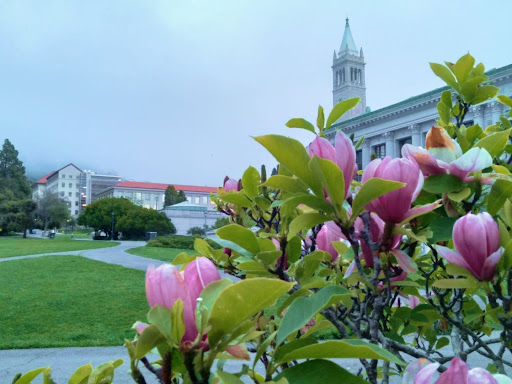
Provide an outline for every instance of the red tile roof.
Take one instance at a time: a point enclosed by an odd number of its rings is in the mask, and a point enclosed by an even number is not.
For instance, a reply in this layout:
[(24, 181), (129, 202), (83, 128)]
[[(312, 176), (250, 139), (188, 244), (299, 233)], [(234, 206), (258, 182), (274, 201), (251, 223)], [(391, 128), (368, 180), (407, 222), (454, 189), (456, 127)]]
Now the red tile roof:
[(36, 181), (37, 184), (44, 184), (46, 183), (48, 178), (53, 175), (56, 171), (54, 171), (50, 173)]
[[(115, 185), (115, 187), (133, 188), (148, 189), (154, 189), (165, 190), (170, 184), (153, 183), (143, 182), (128, 181), (124, 181)], [(217, 187), (198, 186), (180, 185), (174, 184), (174, 186), (177, 191), (192, 192), (204, 192), (208, 193), (217, 191)]]

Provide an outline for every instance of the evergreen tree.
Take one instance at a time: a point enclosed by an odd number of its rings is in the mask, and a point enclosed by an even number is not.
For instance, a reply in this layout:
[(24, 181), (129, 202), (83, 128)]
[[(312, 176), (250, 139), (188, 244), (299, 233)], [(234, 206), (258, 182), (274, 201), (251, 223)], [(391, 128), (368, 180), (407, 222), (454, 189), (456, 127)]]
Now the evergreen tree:
[(164, 202), (164, 208), (168, 206), (170, 206), (176, 204), (177, 194), (177, 192), (174, 186), (173, 185), (169, 185), (166, 189), (165, 193)]
[(183, 191), (178, 191), (176, 202), (175, 204), (176, 204), (186, 201), (186, 197)]
[(9, 140), (6, 139), (0, 151), (0, 235), (12, 231), (24, 231), (24, 237), (26, 237), (26, 230), (31, 226), (32, 222), (31, 212), (35, 209), (35, 204), (31, 199), (31, 188), (25, 176), (25, 169), (22, 162), (18, 158), (18, 152)]

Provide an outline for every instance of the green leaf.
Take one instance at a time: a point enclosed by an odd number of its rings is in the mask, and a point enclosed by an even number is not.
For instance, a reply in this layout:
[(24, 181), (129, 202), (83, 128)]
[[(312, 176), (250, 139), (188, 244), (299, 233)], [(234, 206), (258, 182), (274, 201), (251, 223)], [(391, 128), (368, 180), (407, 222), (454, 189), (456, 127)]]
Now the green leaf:
[(440, 337), (437, 342), (435, 347), (436, 349), (440, 349), (450, 344), (450, 340), (446, 337)]
[(326, 202), (324, 198), (320, 198), (316, 196), (308, 194), (299, 194), (291, 197), (284, 201), (281, 206), (281, 211), (283, 215), (287, 215), (293, 212), (299, 205), (303, 204), (309, 207), (322, 212), (329, 214), (334, 212), (334, 209), (332, 205)]
[(468, 53), (460, 58), (453, 67), (453, 72), (455, 73), (458, 83), (461, 84), (465, 81), (473, 67), (476, 60)]
[(464, 200), (469, 197), (472, 193), (471, 189), (468, 187), (465, 188), (459, 192), (451, 192), (447, 194), (449, 199), (454, 200), (452, 201), (460, 202)]
[(487, 136), (484, 133), (482, 128), (477, 124), (476, 124), (467, 128), (466, 133), (466, 137), (468, 141), (470, 144), (474, 142), (474, 140)]
[(433, 236), (431, 240), (432, 243), (436, 243), (440, 241), (448, 241), (452, 239), (452, 235), (453, 227), (455, 223), (456, 219), (448, 217), (439, 217), (430, 222), (429, 229), (433, 232)]
[(355, 384), (368, 384), (368, 382), (361, 378), (353, 374), (331, 361), (318, 359), (304, 362), (305, 363), (298, 364), (282, 371), (274, 380), (278, 380), (282, 378), (287, 379), (289, 383), (298, 384), (321, 384), (332, 383)]
[(209, 323), (211, 329), (208, 335), (208, 339), (211, 346), (215, 346), (221, 339), (225, 335), (231, 331), (238, 325), (258, 312), (274, 304), (278, 298), (291, 289), (295, 283), (289, 283), (275, 279), (263, 278), (253, 278), (238, 282), (224, 289), (219, 295), (214, 303), (210, 314)]
[(340, 300), (342, 296), (351, 296), (351, 292), (346, 289), (338, 286), (327, 286), (311, 296), (296, 298), (288, 308), (282, 320), (277, 334), (276, 341), (277, 345), (281, 344), (288, 336), (303, 327), (321, 310), (332, 303)]
[(472, 104), (479, 104), (485, 101), (494, 97), (498, 94), (499, 90), (499, 88), (491, 85), (483, 85), (479, 87), (473, 100), (472, 99)]
[(261, 177), (258, 171), (254, 167), (250, 166), (244, 173), (242, 177), (242, 187), (248, 197), (252, 199), (259, 194), (259, 190), (258, 185), (259, 187)]
[(172, 305), (171, 316), (171, 339), (175, 344), (179, 345), (186, 331), (183, 314), (184, 312), (184, 305), (183, 300), (179, 299)]
[(313, 133), (315, 133), (315, 129), (313, 125), (308, 121), (302, 118), (291, 118), (286, 124), (287, 127), (292, 128), (299, 128), (307, 130)]
[(138, 339), (135, 352), (135, 357), (140, 360), (143, 357), (158, 345), (166, 341), (166, 339), (157, 326), (153, 324), (151, 324), (144, 329)]
[(336, 104), (333, 108), (327, 120), (326, 128), (328, 128), (334, 123), (345, 113), (349, 110), (353, 108), (359, 103), (360, 99), (359, 97), (355, 97), (357, 98), (352, 98), (344, 100)]
[(303, 337), (305, 338), (295, 339), (285, 344), (283, 344), (276, 349), (273, 356), (273, 361), (278, 363), (283, 362), (283, 357), (292, 352), (296, 349), (308, 346), (312, 344), (316, 344), (319, 342), (313, 338)]
[(505, 95), (498, 95), (497, 98), (498, 101), (503, 104), (507, 106), (512, 107), (512, 99), (509, 97)]
[(442, 102), (440, 102), (437, 104), (437, 108), (438, 112), (440, 118), (443, 123), (448, 124), (450, 123), (450, 115), (451, 109)]
[(239, 225), (235, 224), (231, 224), (220, 228), (215, 232), (219, 238), (230, 241), (238, 245), (244, 249), (254, 254), (258, 253), (260, 249), (257, 239), (254, 233), (249, 229)]
[(16, 384), (31, 384), (33, 379), (37, 377), (39, 375), (44, 371), (50, 367), (42, 367), (33, 370), (26, 373), (18, 379), (15, 383)]
[(512, 129), (505, 130), (507, 131), (498, 132), (488, 135), (482, 139), (479, 140), (473, 147), (478, 147), (486, 149), (492, 157), (499, 156), (504, 149), (508, 141), (508, 139)]
[(284, 191), (295, 193), (305, 193), (308, 189), (306, 185), (300, 180), (294, 177), (279, 175), (275, 175), (268, 178), (266, 182), (261, 185), (274, 188)]
[(476, 279), (463, 278), (459, 278), (461, 279), (442, 279), (435, 281), (432, 285), (433, 287), (445, 289), (457, 289), (474, 288), (476, 283)]
[[(343, 173), (337, 165), (337, 164), (332, 161), (314, 156), (310, 161), (309, 165), (314, 174), (317, 176), (326, 190), (331, 202), (335, 207), (337, 212), (341, 213), (342, 208), (345, 197), (345, 186)], [(320, 197), (324, 196), (322, 190), (322, 194)]]
[(451, 110), (452, 106), (452, 95), (451, 91), (447, 90), (441, 94), (441, 102), (445, 105)]
[(91, 374), (89, 378), (88, 384), (97, 384), (112, 383), (114, 376), (114, 370), (118, 367), (123, 364), (123, 360), (119, 359), (118, 360), (105, 363), (99, 365)]
[(321, 132), (323, 131), (325, 123), (325, 119), (323, 107), (319, 105), (318, 109), (317, 122), (317, 126)]
[(309, 168), (310, 157), (302, 144), (297, 140), (277, 135), (267, 135), (265, 136), (256, 137), (255, 140), (265, 147), (276, 159), (280, 163), (290, 170), (300, 179), (310, 187), (314, 194), (318, 195), (322, 189), (320, 184)]
[(488, 197), (488, 201), (487, 210), (490, 214), (494, 216), (501, 209), (505, 202), (508, 198), (512, 197), (512, 181), (504, 179), (497, 179), (492, 186)]
[(223, 384), (243, 384), (243, 382), (240, 378), (235, 375), (221, 370), (217, 370), (216, 374), (220, 379)]
[(365, 137), (363, 136), (362, 136), (355, 145), (355, 148), (357, 151), (364, 141)]
[(275, 337), (276, 333), (276, 331), (275, 331), (268, 336), (259, 347), (256, 352), (255, 359), (254, 357), (252, 369), (254, 371), (256, 365), (260, 359), (263, 354), (263, 353), (267, 352), (267, 350), (271, 343)]
[(447, 85), (454, 89), (458, 91), (459, 89), (459, 85), (458, 85), (454, 76), (450, 70), (446, 67), (440, 64), (436, 63), (430, 63), (430, 66), (435, 75), (442, 79)]
[(333, 340), (317, 343), (294, 349), (294, 350), (282, 357), (281, 361), (286, 362), (304, 359), (321, 359), (348, 358), (384, 360), (396, 364), (404, 366), (404, 362), (390, 352), (379, 346), (362, 340), (354, 339), (348, 340)]
[(93, 368), (91, 363), (79, 367), (74, 373), (73, 373), (68, 382), (68, 384), (87, 384), (87, 380), (92, 372)]
[(239, 192), (234, 191), (230, 191), (218, 197), (224, 202), (234, 204), (242, 207), (251, 208), (253, 204), (252, 203), (245, 195)]
[[(172, 312), (169, 308), (159, 305), (154, 305), (150, 310), (147, 316), (149, 322), (157, 327), (160, 332), (165, 338), (170, 339), (172, 334), (172, 321), (171, 323), (172, 316)], [(181, 302), (181, 299), (177, 300)]]
[(427, 177), (424, 182), (423, 189), (428, 192), (438, 194), (453, 192), (457, 192), (463, 189), (465, 186), (464, 182), (456, 176), (448, 174), (438, 174)]
[(287, 242), (286, 249), (287, 258), (290, 263), (294, 263), (295, 262), (300, 258), (302, 249), (302, 242), (300, 237), (296, 236), (294, 237), (293, 237)]
[(390, 192), (401, 188), (405, 186), (405, 183), (404, 183), (376, 178), (370, 178), (364, 183), (356, 194), (353, 201), (352, 208), (352, 219), (354, 220), (363, 210), (365, 205), (369, 203), (373, 200)]
[(317, 225), (332, 220), (327, 216), (320, 213), (303, 213), (292, 220), (289, 226), (288, 239), (290, 239), (295, 236), (301, 231), (309, 229)]

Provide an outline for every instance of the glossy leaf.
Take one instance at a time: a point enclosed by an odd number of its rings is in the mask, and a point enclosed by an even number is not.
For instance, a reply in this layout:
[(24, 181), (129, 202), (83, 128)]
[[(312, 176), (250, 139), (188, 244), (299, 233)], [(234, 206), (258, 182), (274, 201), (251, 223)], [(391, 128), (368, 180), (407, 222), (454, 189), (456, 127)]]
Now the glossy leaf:
[(329, 286), (324, 288), (323, 288), (313, 295), (306, 297), (301, 297), (294, 300), (283, 317), (276, 338), (276, 344), (278, 345), (282, 343), (289, 335), (303, 327), (322, 309), (332, 303), (340, 300), (342, 296), (351, 296), (351, 293), (347, 289), (336, 286)]
[(450, 70), (446, 67), (443, 65), (436, 63), (430, 63), (430, 66), (435, 75), (442, 79), (447, 85), (456, 90), (459, 90), (459, 87), (454, 76)]
[(435, 281), (432, 285), (433, 287), (447, 289), (455, 289), (474, 288), (476, 280), (474, 279), (464, 278), (466, 279), (460, 278), (462, 279), (442, 279)]
[(140, 360), (143, 357), (159, 344), (163, 343), (166, 339), (157, 326), (153, 324), (150, 324), (143, 330), (138, 339), (135, 352), (135, 357)]
[(325, 118), (324, 111), (322, 106), (319, 106), (318, 108), (317, 121), (317, 126), (321, 133), (323, 131), (325, 123)]
[(473, 68), (475, 60), (468, 52), (467, 54), (458, 59), (458, 60), (455, 64), (452, 69), (456, 77), (459, 84), (462, 84), (466, 79)]
[(315, 133), (315, 129), (313, 125), (308, 121), (302, 118), (291, 118), (285, 125), (289, 128), (299, 128), (307, 130), (313, 133)]
[(93, 368), (91, 363), (79, 367), (74, 373), (73, 373), (68, 382), (68, 384), (87, 384), (87, 380), (92, 372), (93, 372)]
[(287, 242), (286, 249), (287, 258), (290, 263), (294, 263), (295, 262), (300, 258), (302, 249), (302, 241), (299, 236), (294, 236), (296, 237), (293, 237)]
[(309, 194), (302, 193), (304, 194), (298, 194), (291, 197), (284, 201), (281, 206), (281, 211), (283, 215), (287, 215), (294, 211), (299, 205), (305, 205), (313, 209), (329, 214), (334, 212), (334, 209), (332, 205), (325, 201), (325, 199)]
[(216, 374), (220, 379), (223, 384), (243, 384), (243, 382), (240, 378), (233, 374), (221, 370), (217, 370)]
[(442, 122), (446, 124), (449, 124), (450, 120), (450, 115), (451, 109), (443, 103), (441, 102), (440, 101), (437, 105), (437, 108), (439, 116)]
[(304, 359), (310, 359), (357, 358), (382, 360), (401, 365), (406, 365), (403, 361), (390, 352), (379, 346), (359, 339), (351, 339), (349, 340), (331, 340), (319, 343), (319, 342), (299, 348), (297, 348), (282, 357), (281, 361), (286, 362)]
[(252, 207), (252, 202), (243, 194), (239, 192), (234, 191), (230, 191), (220, 196), (220, 199), (227, 203), (229, 203), (243, 207), (249, 208)]
[(287, 176), (281, 175), (276, 175), (269, 177), (266, 182), (261, 185), (270, 187), (284, 191), (295, 193), (305, 193), (308, 189), (306, 185), (300, 180), (294, 177)]
[(331, 361), (317, 359), (319, 360), (312, 360), (301, 363), (284, 370), (275, 378), (275, 381), (285, 377), (289, 383), (298, 384), (321, 384), (332, 383), (355, 384), (368, 384), (368, 382), (361, 378), (353, 374)]
[(311, 169), (319, 179), (327, 192), (331, 202), (336, 208), (337, 212), (341, 212), (342, 206), (345, 199), (345, 185), (343, 173), (336, 163), (332, 161), (314, 156), (311, 160), (309, 165)]
[(509, 136), (511, 132), (511, 129), (508, 130), (491, 134), (480, 140), (473, 146), (486, 149), (492, 157), (500, 155), (503, 151), (508, 141)]
[(311, 188), (313, 192), (317, 195), (321, 192), (321, 186), (309, 168), (310, 157), (302, 144), (297, 140), (277, 135), (267, 135), (265, 136), (256, 137), (255, 140), (265, 147), (276, 159), (281, 164), (282, 164)]
[(244, 191), (247, 196), (252, 199), (259, 194), (259, 190), (258, 185), (259, 187), (261, 177), (258, 171), (254, 167), (250, 166), (244, 173), (242, 177), (242, 186)]
[(451, 192), (447, 194), (449, 199), (458, 202), (460, 202), (468, 198), (472, 193), (471, 189), (468, 187), (465, 188), (459, 192)]
[(28, 372), (21, 376), (15, 383), (16, 384), (31, 384), (33, 379), (40, 375), (41, 373), (47, 369), (49, 369), (49, 367), (41, 367)]
[(457, 192), (463, 189), (465, 185), (463, 181), (457, 177), (453, 175), (447, 174), (438, 174), (427, 177), (424, 182), (423, 189), (428, 192), (438, 194), (453, 192)]
[(495, 215), (504, 204), (506, 200), (512, 196), (512, 181), (504, 179), (497, 179), (494, 183), (489, 194), (488, 199), (487, 211), (492, 215)]
[(436, 243), (439, 241), (448, 241), (452, 239), (452, 235), (453, 227), (455, 223), (456, 219), (448, 217), (440, 217), (435, 219), (430, 223), (429, 228), (433, 233), (433, 237), (431, 239), (431, 243)]
[(503, 104), (512, 108), (512, 99), (509, 97), (505, 95), (498, 95), (497, 98), (498, 101)]
[(229, 286), (222, 291), (214, 302), (210, 315), (209, 323), (211, 330), (208, 334), (208, 338), (211, 345), (216, 345), (222, 337), (234, 329), (238, 325), (258, 312), (274, 304), (276, 300), (293, 287), (294, 283), (289, 283), (275, 279), (263, 278), (254, 278), (241, 281)]
[(113, 381), (114, 375), (114, 370), (118, 367), (123, 364), (123, 360), (119, 359), (118, 360), (105, 363), (99, 365), (90, 375), (88, 384), (100, 384), (109, 383)]
[(499, 90), (499, 88), (492, 85), (483, 85), (478, 88), (478, 89), (476, 94), (474, 98), (471, 102), (473, 103), (471, 104), (479, 104), (490, 99), (494, 97), (498, 94)]
[(330, 217), (320, 213), (303, 213), (293, 219), (289, 226), (288, 239), (290, 239), (295, 236), (301, 231), (309, 229), (317, 225), (331, 220)]
[(363, 210), (365, 205), (377, 198), (385, 194), (403, 187), (406, 185), (404, 183), (376, 178), (370, 178), (364, 183), (356, 194), (353, 201), (352, 208), (352, 219), (354, 220)]
[(336, 104), (331, 111), (327, 120), (326, 128), (328, 128), (333, 124), (344, 114), (349, 110), (355, 107), (359, 102), (361, 98), (357, 97), (356, 98), (352, 98), (344, 100)]
[(249, 229), (239, 225), (235, 224), (231, 224), (220, 228), (216, 232), (217, 236), (221, 239), (227, 240), (237, 244), (244, 249), (254, 254), (258, 253), (260, 250), (258, 242), (254, 233)]

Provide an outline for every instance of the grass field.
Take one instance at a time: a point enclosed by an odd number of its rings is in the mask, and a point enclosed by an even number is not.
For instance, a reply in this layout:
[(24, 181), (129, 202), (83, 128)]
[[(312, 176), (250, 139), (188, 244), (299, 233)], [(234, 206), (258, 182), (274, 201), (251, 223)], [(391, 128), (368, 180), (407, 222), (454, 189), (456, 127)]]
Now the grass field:
[(2, 324), (2, 336), (0, 340), (0, 349), (87, 346), (121, 345), (126, 338), (132, 339), (135, 334), (131, 327), (136, 320), (145, 321), (146, 314), (149, 309), (146, 299), (144, 281), (145, 272), (86, 259), (79, 256), (46, 256), (38, 258), (0, 262), (0, 280), (2, 284), (0, 291), (0, 324)]
[(127, 252), (134, 255), (139, 256), (170, 262), (172, 262), (177, 255), (183, 252), (191, 254), (197, 253), (196, 251), (188, 249), (167, 248), (159, 247), (136, 247), (138, 248), (133, 248), (126, 251)]
[(23, 239), (22, 237), (14, 236), (0, 237), (0, 258), (37, 254), (57, 252), (65, 252), (69, 251), (93, 249), (108, 247), (111, 247), (119, 244), (119, 242), (95, 241), (88, 241), (72, 240), (69, 235), (57, 235), (55, 239), (43, 238), (29, 238)]

